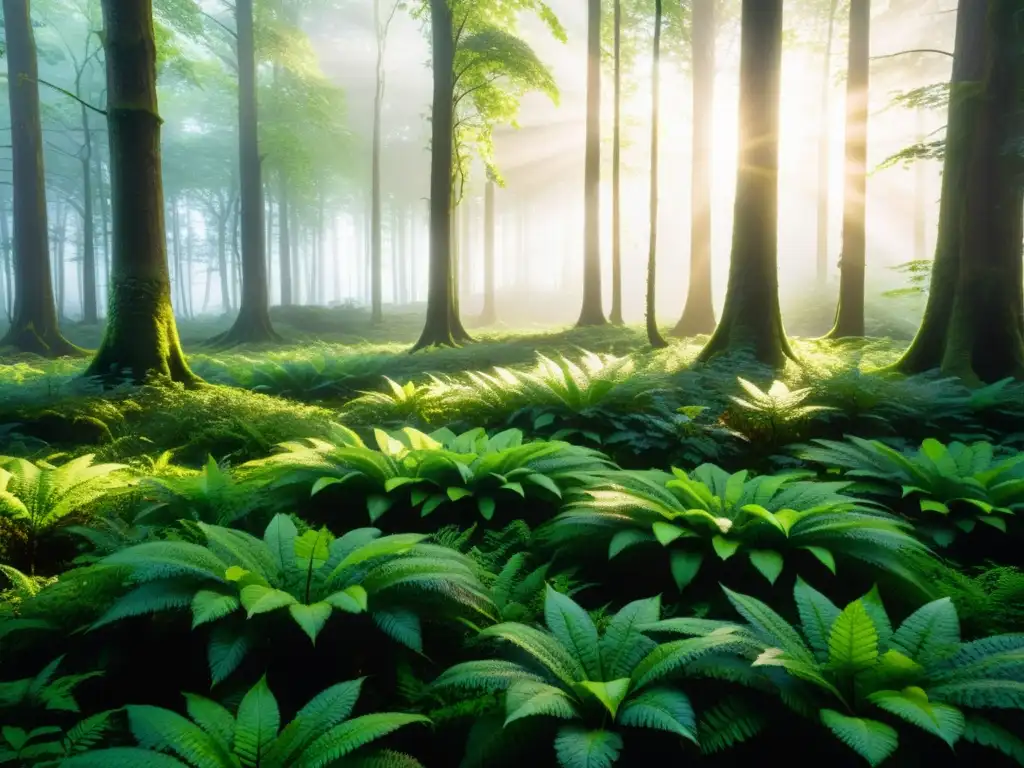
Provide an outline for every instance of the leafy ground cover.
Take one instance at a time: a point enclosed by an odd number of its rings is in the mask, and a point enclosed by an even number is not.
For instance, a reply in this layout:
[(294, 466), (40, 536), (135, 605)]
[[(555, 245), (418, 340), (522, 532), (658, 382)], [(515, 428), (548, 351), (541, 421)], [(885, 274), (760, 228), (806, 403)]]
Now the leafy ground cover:
[[(1024, 574), (1019, 570), (1024, 508), (1024, 387), (1011, 381), (971, 391), (950, 380), (879, 373), (900, 349), (893, 343), (797, 343), (802, 360), (776, 376), (743, 361), (693, 368), (696, 343), (642, 352), (637, 329), (614, 328), (541, 335), (507, 333), (461, 349), (406, 355), (397, 327), (374, 331), (352, 310), (351, 336), (314, 344), (210, 353), (195, 345), (211, 327), (183, 324), (194, 367), (211, 385), (193, 390), (153, 385), (101, 391), (78, 377), (78, 361), (17, 360), (0, 368), (0, 704), (0, 762), (21, 766), (490, 766), (532, 764), (574, 768), (686, 761), (702, 765), (737, 765), (795, 749), (839, 765), (1024, 765)], [(350, 311), (294, 312), (294, 339)]]

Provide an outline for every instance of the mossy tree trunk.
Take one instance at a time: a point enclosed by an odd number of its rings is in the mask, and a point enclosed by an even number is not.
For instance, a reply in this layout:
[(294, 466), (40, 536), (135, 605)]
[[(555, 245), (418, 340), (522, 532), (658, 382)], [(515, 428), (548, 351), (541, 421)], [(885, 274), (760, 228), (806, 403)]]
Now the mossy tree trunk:
[(673, 336), (681, 337), (713, 333), (715, 325), (712, 291), (711, 258), (712, 230), (712, 162), (714, 119), (715, 41), (716, 37), (715, 0), (693, 0), (691, 28), (693, 53), (692, 92), (693, 116), (691, 198), (691, 240), (688, 294), (681, 319), (672, 331)]
[(82, 354), (81, 350), (66, 340), (60, 332), (54, 296), (50, 261), (42, 134), (38, 88), (38, 66), (29, 0), (3, 0), (11, 128), (13, 179), (14, 272), (15, 291), (11, 324), (6, 336), (0, 340), (0, 346), (50, 357)]
[(845, 174), (840, 290), (834, 326), (828, 338), (862, 337), (864, 332), (865, 263), (866, 255), (866, 204), (870, 30), (871, 0), (851, 0), (849, 26), (850, 34), (847, 84)]
[(271, 323), (269, 312), (268, 272), (265, 255), (264, 204), (258, 138), (258, 112), (254, 33), (253, 0), (235, 0), (239, 93), (239, 164), (241, 188), (241, 250), (242, 284), (238, 315), (231, 329), (211, 340), (212, 344), (224, 347), (247, 343), (254, 343), (280, 340)]
[(794, 356), (783, 329), (778, 292), (778, 221), (779, 111), (783, 0), (743, 0), (741, 38), (739, 140), (732, 249), (726, 299), (721, 320), (711, 338), (698, 357), (698, 362), (706, 362), (721, 354), (737, 351), (751, 353), (762, 363), (778, 368)]
[(585, 165), (584, 194), (585, 201), (584, 226), (584, 255), (583, 300), (577, 326), (582, 327), (603, 325), (607, 323), (603, 309), (600, 244), (600, 169), (601, 149), (600, 145), (601, 93), (601, 0), (588, 0), (588, 26), (587, 99)]
[(614, 68), (612, 171), (612, 301), (609, 319), (612, 324), (619, 325), (623, 324), (622, 305), (621, 223), (621, 81), (622, 77), (621, 44), (621, 19), (622, 15), (621, 0), (614, 0), (613, 42)]
[(663, 348), (668, 346), (666, 341), (658, 329), (656, 317), (656, 265), (659, 199), (658, 194), (659, 172), (660, 65), (661, 35), (663, 12), (663, 0), (655, 0), (655, 22), (653, 47), (650, 176), (650, 227), (646, 293), (646, 330), (649, 343), (655, 348)]
[(493, 178), (488, 175), (485, 192), (484, 230), (483, 297), (483, 307), (481, 318), (482, 324), (492, 324), (497, 320), (496, 297), (495, 250), (495, 190), (496, 184)]
[(452, 194), (454, 70), (455, 44), (451, 9), (447, 0), (430, 0), (433, 62), (433, 82), (430, 199), (430, 244), (427, 307), (424, 328), (412, 351), (434, 346), (456, 346), (453, 325), (454, 314), (452, 254)]
[[(982, 141), (1005, 135), (1018, 104), (1008, 89), (1015, 74), (1014, 41), (1005, 39), (1011, 29), (997, 30), (998, 20), (1010, 14), (1011, 0), (993, 0), (989, 3), (961, 3), (958, 13), (935, 257), (925, 311), (918, 333), (895, 369), (909, 375), (939, 368), (974, 381), (1020, 375), (1019, 348), (1020, 310), (1020, 236), (1020, 204), (1010, 204), (1007, 174), (1018, 169), (1002, 153), (1006, 139), (985, 148)], [(975, 221), (967, 220), (983, 203), (994, 206)], [(991, 296), (978, 293), (984, 286), (993, 289)], [(981, 322), (996, 321), (1000, 324), (984, 329)], [(981, 174), (990, 171), (995, 174), (989, 181)], [(1006, 319), (1016, 316), (1019, 320), (1003, 325)]]
[(111, 187), (113, 218), (113, 252), (107, 326), (101, 346), (85, 374), (117, 382), (127, 377), (139, 383), (154, 375), (192, 386), (200, 380), (190, 371), (181, 348), (173, 313), (167, 260), (160, 150), (160, 126), (156, 90), (156, 47), (154, 38), (152, 0), (103, 0), (108, 99), (107, 104), (111, 167)]

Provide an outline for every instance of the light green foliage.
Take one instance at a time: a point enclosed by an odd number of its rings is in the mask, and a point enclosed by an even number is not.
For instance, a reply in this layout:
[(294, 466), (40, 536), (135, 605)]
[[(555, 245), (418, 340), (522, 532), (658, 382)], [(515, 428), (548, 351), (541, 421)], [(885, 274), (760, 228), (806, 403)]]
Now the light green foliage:
[(879, 507), (844, 493), (850, 482), (810, 482), (806, 471), (749, 478), (746, 470), (731, 474), (716, 465), (704, 464), (689, 473), (674, 468), (671, 474), (658, 471), (610, 472), (597, 477), (593, 485), (582, 490), (544, 532), (554, 543), (565, 546), (607, 540), (609, 559), (639, 545), (659, 545), (667, 550), (672, 573), (679, 590), (685, 589), (703, 568), (740, 556), (770, 582), (774, 583), (788, 561), (802, 571), (819, 572), (822, 566), (835, 573), (838, 558), (858, 561), (923, 589), (923, 576), (913, 559), (927, 557), (927, 550), (910, 535), (909, 526)]
[(78, 713), (80, 707), (74, 696), (74, 689), (85, 681), (102, 675), (101, 671), (56, 677), (57, 670), (64, 658), (62, 655), (52, 661), (33, 677), (10, 681), (0, 682), (0, 710), (13, 710), (20, 713), (32, 709)]
[(971, 533), (979, 522), (1005, 532), (1013, 514), (1024, 507), (1024, 454), (998, 456), (995, 446), (987, 442), (968, 444), (953, 442), (946, 445), (935, 439), (926, 439), (915, 453), (905, 454), (877, 441), (851, 436), (844, 442), (819, 439), (797, 451), (800, 457), (830, 469), (841, 469), (847, 477), (865, 481), (870, 491), (916, 499), (915, 517), (918, 521), (918, 529), (940, 546), (947, 546), (961, 533)]
[(325, 530), (310, 530), (300, 536), (289, 516), (276, 515), (261, 540), (238, 530), (197, 523), (207, 541), (206, 547), (182, 541), (146, 542), (108, 556), (103, 563), (130, 568), (132, 582), (141, 585), (121, 598), (94, 624), (95, 628), (124, 618), (180, 608), (190, 608), (193, 628), (215, 623), (208, 654), (213, 681), (218, 683), (238, 667), (259, 630), (258, 623), (221, 621), (242, 612), (249, 621), (267, 614), (279, 616), (284, 610), (313, 643), (334, 613), (369, 614), (384, 633), (416, 651), (422, 651), (420, 614), (436, 619), (450, 613), (489, 617), (493, 611), (469, 559), (453, 550), (426, 543), (423, 535), (401, 534), (383, 537), (378, 529), (360, 528), (336, 538)]
[(431, 721), (420, 715), (391, 712), (374, 713), (351, 718), (363, 683), (362, 679), (332, 685), (313, 698), (283, 728), (277, 701), (263, 677), (242, 699), (235, 714), (213, 701), (194, 694), (185, 694), (188, 718), (168, 709), (143, 705), (130, 705), (126, 708), (130, 730), (140, 746), (99, 749), (74, 757), (62, 763), (69, 768), (111, 768), (115, 766), (166, 768), (186, 766), (228, 768), (247, 766), (266, 768), (311, 768), (337, 764), (340, 759), (367, 760), (366, 765), (393, 766), (397, 768), (417, 768), (420, 764), (408, 756), (374, 749), (370, 745), (402, 727)]
[(571, 721), (560, 727), (554, 744), (560, 765), (570, 768), (615, 764), (624, 742), (612, 725), (657, 729), (696, 742), (696, 719), (688, 698), (669, 678), (697, 659), (731, 651), (743, 645), (738, 636), (730, 631), (659, 645), (644, 635), (643, 626), (656, 623), (660, 616), (660, 599), (652, 598), (629, 603), (610, 619), (602, 634), (586, 611), (569, 597), (549, 588), (545, 599), (545, 630), (508, 621), (481, 631), (480, 640), (499, 640), (517, 650), (526, 661), (468, 661), (450, 668), (432, 683), (436, 690), (505, 691), (505, 727), (523, 718), (542, 716)]
[(492, 519), (502, 495), (550, 502), (560, 500), (564, 488), (576, 483), (580, 474), (597, 470), (607, 465), (607, 460), (595, 451), (558, 441), (524, 442), (523, 433), (511, 429), (489, 437), (482, 428), (457, 435), (446, 429), (427, 434), (408, 427), (392, 434), (375, 429), (376, 449), (366, 445), (352, 430), (337, 429), (337, 442), (314, 440), (282, 444), (283, 452), (248, 466), (262, 474), (262, 482), (277, 485), (310, 484), (313, 496), (329, 486), (342, 485), (365, 496), (370, 522), (375, 522), (399, 501), (419, 510), (424, 517), (446, 504), (467, 500), (473, 501), (484, 520)]
[(98, 745), (113, 727), (113, 711), (105, 711), (86, 717), (66, 731), (55, 725), (42, 726), (27, 730), (23, 728), (11, 726), (0, 729), (0, 764), (10, 763), (38, 768), (57, 768), (63, 760), (86, 752)]
[(252, 512), (260, 503), (261, 499), (255, 488), (237, 480), (234, 475), (220, 467), (213, 457), (209, 457), (202, 470), (198, 472), (177, 469), (165, 470), (162, 476), (151, 475), (143, 480), (141, 484), (145, 500), (135, 522), (150, 525), (161, 523), (168, 524), (180, 520), (190, 520), (219, 525), (229, 525)]
[(792, 390), (782, 381), (775, 380), (766, 392), (744, 378), (738, 376), (737, 381), (746, 397), (731, 396), (732, 405), (723, 416), (723, 421), (753, 444), (773, 447), (785, 444), (799, 438), (802, 430), (810, 420), (833, 409), (826, 406), (805, 404), (814, 393), (811, 387)]
[(800, 580), (794, 591), (800, 618), (799, 632), (768, 606), (753, 598), (726, 590), (728, 597), (763, 647), (753, 667), (782, 668), (803, 690), (785, 689), (787, 704), (796, 697), (801, 707), (818, 711), (822, 723), (839, 739), (874, 766), (882, 762), (897, 750), (899, 729), (912, 725), (953, 746), (965, 734), (967, 712), (979, 723), (977, 743), (984, 743), (982, 732), (1001, 742), (1004, 753), (1013, 742), (996, 736), (1000, 729), (985, 730), (988, 720), (968, 711), (985, 708), (1024, 710), (1024, 635), (999, 635), (962, 643), (957, 613), (948, 597), (925, 604), (894, 630), (876, 590), (840, 610), (827, 597)]

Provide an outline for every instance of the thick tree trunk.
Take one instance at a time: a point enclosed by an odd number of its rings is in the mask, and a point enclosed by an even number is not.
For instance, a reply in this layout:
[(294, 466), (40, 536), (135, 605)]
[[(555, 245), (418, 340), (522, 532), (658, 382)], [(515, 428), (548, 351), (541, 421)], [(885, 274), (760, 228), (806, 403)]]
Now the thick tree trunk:
[(423, 332), (411, 351), (434, 346), (456, 346), (453, 319), (452, 220), (452, 198), (454, 59), (455, 46), (452, 13), (447, 0), (430, 0), (433, 62), (433, 94), (431, 128), (430, 234), (429, 279), (426, 316)]
[(493, 179), (489, 176), (487, 180), (485, 192), (484, 231), (483, 298), (483, 309), (481, 315), (481, 323), (485, 325), (493, 324), (497, 318), (496, 304), (495, 265), (495, 189), (496, 185)]
[(706, 362), (720, 354), (734, 351), (751, 353), (762, 363), (778, 368), (794, 355), (783, 330), (778, 293), (778, 221), (779, 106), (782, 41), (782, 0), (743, 0), (741, 37), (739, 142), (732, 250), (726, 299), (721, 321), (711, 338), (698, 357), (698, 362)]
[(83, 180), (83, 240), (82, 263), (83, 288), (82, 323), (90, 325), (98, 323), (96, 277), (92, 176), (92, 141), (91, 128), (87, 108), (81, 104), (81, 122), (83, 133), (83, 152), (81, 160)]
[(239, 83), (239, 163), (241, 187), (241, 217), (242, 283), (238, 317), (230, 330), (210, 340), (212, 344), (225, 347), (241, 344), (281, 340), (270, 322), (268, 286), (263, 223), (263, 196), (258, 139), (258, 115), (253, 8), (253, 0), (235, 0)]
[(603, 310), (600, 242), (600, 169), (601, 149), (600, 145), (601, 93), (601, 0), (588, 0), (588, 26), (587, 101), (584, 196), (585, 200), (583, 301), (577, 327), (603, 325), (607, 323)]
[(711, 333), (716, 329), (712, 291), (711, 257), (712, 235), (712, 161), (714, 121), (715, 44), (716, 38), (715, 0), (693, 0), (692, 9), (693, 82), (692, 90), (693, 134), (692, 141), (691, 212), (691, 239), (688, 293), (682, 316), (672, 331), (672, 336), (683, 337)]
[(830, 119), (831, 63), (836, 15), (838, 7), (838, 0), (830, 0), (827, 24), (826, 46), (822, 62), (823, 66), (819, 121), (818, 172), (816, 272), (818, 285), (824, 285), (827, 279), (828, 269), (829, 222), (830, 200)]
[(656, 263), (658, 223), (659, 144), (660, 94), (660, 67), (661, 33), (663, 10), (663, 0), (655, 0), (655, 18), (652, 82), (650, 185), (650, 232), (647, 271), (646, 302), (646, 330), (649, 343), (655, 348), (663, 348), (669, 346), (658, 329), (656, 317)]
[(904, 355), (893, 367), (900, 372), (914, 374), (941, 368), (960, 268), (961, 246), (961, 222), (969, 156), (969, 149), (977, 89), (985, 77), (987, 63), (986, 26), (987, 2), (973, 4), (961, 4), (958, 11), (950, 94), (935, 253), (926, 307), (919, 330)]
[(151, 0), (137, 0), (128, 4), (119, 0), (102, 0), (107, 75), (107, 115), (110, 146), (113, 219), (113, 257), (107, 326), (102, 344), (85, 375), (100, 377), (115, 384), (127, 377), (139, 383), (154, 375), (191, 386), (200, 381), (189, 369), (180, 345), (171, 302), (171, 289), (167, 265), (160, 152), (160, 126), (156, 90), (156, 51)]
[(14, 195), (13, 204), (15, 291), (12, 323), (0, 346), (52, 357), (83, 353), (61, 335), (54, 299), (48, 245), (48, 229), (42, 135), (38, 89), (38, 69), (29, 0), (3, 0), (10, 111)]
[(860, 337), (864, 335), (865, 266), (866, 250), (866, 203), (870, 42), (871, 0), (851, 0), (850, 13), (850, 32), (847, 91), (845, 186), (839, 299), (834, 326), (828, 336), (832, 338)]
[(612, 169), (612, 296), (609, 320), (612, 324), (623, 325), (622, 304), (621, 224), (621, 66), (621, 0), (614, 0), (614, 46), (614, 85)]

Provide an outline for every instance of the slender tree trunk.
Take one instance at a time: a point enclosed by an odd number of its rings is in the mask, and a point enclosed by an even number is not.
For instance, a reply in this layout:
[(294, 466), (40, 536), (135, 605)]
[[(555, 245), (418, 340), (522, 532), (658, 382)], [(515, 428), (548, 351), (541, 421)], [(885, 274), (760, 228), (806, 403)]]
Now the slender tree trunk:
[(193, 278), (194, 250), (194, 233), (192, 223), (192, 210), (188, 204), (188, 198), (185, 198), (185, 261), (186, 271), (184, 283), (185, 295), (185, 312), (190, 319), (194, 317), (194, 282)]
[(105, 296), (109, 289), (110, 281), (110, 227), (109, 207), (107, 199), (108, 189), (104, 176), (103, 165), (99, 152), (93, 152), (96, 163), (96, 172), (98, 199), (102, 229), (103, 257), (102, 261), (103, 271), (103, 295)]
[(29, 0), (3, 0), (10, 111), (14, 197), (13, 204), (15, 291), (12, 323), (0, 345), (49, 357), (83, 353), (61, 335), (54, 299), (49, 256), (43, 144), (38, 89), (38, 69)]
[(452, 13), (448, 0), (430, 0), (433, 62), (433, 97), (431, 127), (430, 238), (429, 284), (424, 328), (412, 351), (433, 346), (456, 346), (456, 341), (453, 333), (452, 260), (452, 205), (454, 65), (455, 46)]
[(4, 284), (0, 294), (0, 315), (10, 322), (13, 305), (13, 275), (11, 269), (11, 248), (9, 231), (6, 187), (0, 185), (0, 276)]
[(728, 287), (721, 321), (697, 360), (705, 363), (720, 354), (735, 351), (750, 352), (760, 362), (777, 368), (794, 356), (783, 329), (778, 294), (778, 221), (779, 106), (782, 41), (782, 0), (743, 0), (740, 73), (739, 149), (732, 249)]
[(230, 213), (228, 206), (222, 203), (217, 212), (217, 252), (222, 311), (226, 313), (231, 311), (230, 282), (227, 260), (227, 226)]
[(187, 365), (179, 340), (171, 304), (171, 289), (167, 266), (160, 150), (160, 126), (156, 90), (156, 46), (154, 38), (152, 1), (102, 0), (107, 75), (107, 117), (110, 146), (113, 219), (113, 259), (107, 325), (102, 344), (85, 375), (101, 377), (117, 382), (127, 375), (138, 383), (154, 375), (192, 386), (199, 381)]
[(291, 306), (293, 302), (291, 238), (290, 227), (290, 215), (287, 178), (282, 170), (279, 174), (278, 209), (278, 241), (280, 288), (280, 302), (282, 306)]
[(92, 176), (92, 135), (88, 111), (84, 105), (80, 105), (83, 136), (83, 151), (81, 160), (83, 180), (83, 238), (82, 265), (83, 288), (82, 323), (90, 325), (98, 323), (95, 252)]
[(621, 223), (621, 44), (621, 0), (614, 0), (614, 113), (613, 136), (612, 181), (612, 301), (610, 313), (610, 323), (618, 325), (623, 324), (622, 305)]
[(485, 191), (484, 230), (483, 299), (483, 309), (480, 322), (485, 325), (493, 324), (497, 318), (496, 304), (495, 245), (495, 181), (488, 175)]
[(647, 272), (646, 301), (646, 328), (649, 343), (655, 348), (663, 348), (669, 346), (657, 327), (656, 312), (656, 263), (658, 224), (659, 143), (661, 31), (663, 14), (663, 0), (655, 0), (655, 23), (652, 74), (651, 145), (650, 176), (650, 233)]
[(830, 0), (825, 51), (823, 57), (823, 70), (819, 120), (817, 223), (816, 275), (819, 286), (826, 282), (828, 270), (829, 220), (830, 202), (830, 115), (831, 63), (835, 23), (839, 0)]
[(371, 186), (371, 320), (375, 325), (383, 321), (382, 244), (381, 155), (382, 133), (382, 109), (385, 87), (384, 54), (385, 48), (381, 25), (380, 10), (380, 0), (373, 0), (374, 25), (377, 45), (375, 90), (373, 112), (373, 121)]
[(866, 205), (869, 77), (870, 57), (870, 24), (871, 0), (851, 0), (850, 13), (850, 34), (847, 95), (845, 186), (840, 283), (840, 292), (834, 327), (828, 336), (832, 338), (860, 337), (864, 335), (865, 261), (866, 253)]
[(601, 90), (601, 0), (588, 0), (587, 116), (584, 193), (585, 203), (584, 226), (584, 252), (583, 303), (577, 323), (579, 327), (602, 325), (607, 323), (603, 310), (600, 241), (600, 165), (601, 151), (600, 144)]
[[(914, 198), (914, 212), (913, 216), (914, 234), (914, 261), (924, 261), (927, 257), (927, 206), (927, 166), (924, 160), (916, 160), (915, 165)], [(919, 107), (915, 110), (917, 143), (923, 144), (926, 139), (925, 119), (926, 113), (924, 107)]]
[(221, 346), (233, 346), (238, 344), (281, 340), (270, 322), (268, 286), (263, 223), (262, 219), (264, 211), (258, 138), (258, 114), (253, 11), (253, 0), (235, 0), (239, 83), (239, 163), (241, 186), (241, 208), (242, 284), (238, 315), (231, 330), (212, 339), (211, 343)]
[(66, 306), (66, 281), (65, 250), (67, 235), (67, 205), (57, 205), (57, 221), (54, 240), (54, 272), (56, 277), (57, 297), (57, 309), (58, 317), (62, 320), (67, 319)]
[(713, 333), (715, 325), (712, 289), (711, 257), (712, 235), (712, 155), (714, 140), (714, 119), (715, 44), (716, 38), (715, 0), (693, 0), (691, 30), (693, 51), (692, 94), (693, 129), (691, 171), (691, 238), (689, 280), (687, 298), (681, 318), (672, 331), (673, 336), (682, 337)]
[(400, 261), (401, 257), (399, 245), (399, 233), (400, 227), (398, 209), (394, 205), (391, 210), (391, 223), (390, 240), (392, 263), (392, 299), (393, 305), (397, 306), (400, 302), (399, 294), (401, 281), (400, 280)]
[(472, 243), (472, 198), (467, 196), (460, 207), (460, 220), (461, 234), (459, 239), (460, 243), (460, 259), (459, 264), (460, 270), (459, 275), (460, 291), (459, 298), (468, 300), (472, 295), (472, 258), (473, 254)]
[(986, 4), (963, 4), (958, 9), (947, 121), (946, 144), (943, 167), (935, 253), (925, 311), (920, 328), (904, 355), (893, 367), (900, 372), (912, 374), (938, 369), (942, 364), (960, 269), (961, 247), (961, 222), (968, 169), (969, 149), (975, 105), (973, 91), (979, 88), (985, 77), (987, 64), (986, 27)]

